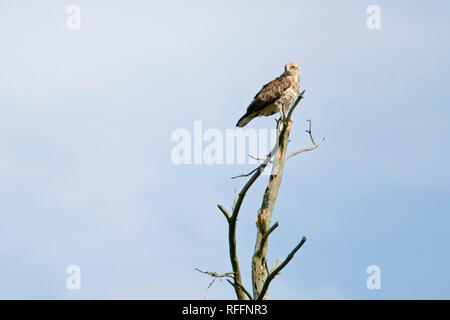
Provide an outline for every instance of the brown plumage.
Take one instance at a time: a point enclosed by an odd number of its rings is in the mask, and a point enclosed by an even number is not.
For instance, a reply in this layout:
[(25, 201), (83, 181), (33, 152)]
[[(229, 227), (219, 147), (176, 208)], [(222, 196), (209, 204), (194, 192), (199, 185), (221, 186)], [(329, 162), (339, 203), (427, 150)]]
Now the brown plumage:
[(282, 117), (293, 102), (299, 91), (300, 85), (300, 81), (299, 77), (300, 73), (300, 68), (296, 63), (292, 62), (285, 65), (285, 72), (280, 76), (263, 86), (263, 87), (255, 96), (253, 100), (248, 107), (245, 115), (240, 119), (236, 125), (238, 127), (243, 127), (254, 118), (260, 116), (269, 116), (279, 112)]

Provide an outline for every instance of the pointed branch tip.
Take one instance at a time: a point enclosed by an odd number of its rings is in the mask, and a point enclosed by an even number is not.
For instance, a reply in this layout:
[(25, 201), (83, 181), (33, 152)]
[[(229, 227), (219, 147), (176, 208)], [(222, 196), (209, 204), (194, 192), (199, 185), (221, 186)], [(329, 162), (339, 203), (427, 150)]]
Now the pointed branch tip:
[(229, 220), (230, 222), (231, 217), (227, 210), (220, 204), (217, 204), (217, 206), (224, 215), (228, 222)]

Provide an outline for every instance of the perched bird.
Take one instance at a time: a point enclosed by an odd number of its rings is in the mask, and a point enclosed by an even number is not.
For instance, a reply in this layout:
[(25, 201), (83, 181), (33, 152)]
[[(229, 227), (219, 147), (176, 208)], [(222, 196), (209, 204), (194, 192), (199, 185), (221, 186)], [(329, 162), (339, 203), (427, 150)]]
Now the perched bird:
[(300, 67), (294, 62), (286, 63), (284, 73), (272, 81), (263, 86), (263, 87), (256, 95), (248, 107), (245, 115), (240, 119), (236, 125), (238, 127), (243, 127), (250, 122), (253, 118), (261, 116), (269, 116), (279, 112), (283, 120), (289, 107), (294, 101), (299, 92), (300, 84)]

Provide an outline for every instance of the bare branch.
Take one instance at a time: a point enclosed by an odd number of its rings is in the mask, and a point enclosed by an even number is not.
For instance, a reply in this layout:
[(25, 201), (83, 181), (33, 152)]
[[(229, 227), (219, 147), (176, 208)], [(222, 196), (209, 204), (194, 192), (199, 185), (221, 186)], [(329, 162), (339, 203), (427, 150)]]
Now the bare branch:
[(234, 179), (242, 177), (247, 177), (256, 172), (256, 171), (261, 169), (261, 166), (260, 166), (247, 173), (248, 174), (243, 174), (236, 176), (231, 177), (231, 179)]
[[(266, 158), (256, 157), (252, 155), (250, 153), (248, 156), (253, 159), (259, 161), (264, 161), (265, 159)], [(273, 161), (268, 162), (270, 163)]]
[[(275, 144), (275, 145), (271, 151), (266, 157), (263, 162), (259, 166), (248, 173), (247, 174), (243, 174), (236, 176), (230, 178), (233, 179), (234, 179), (242, 177), (247, 177), (253, 174), (257, 175), (255, 179), (259, 177), (259, 175), (263, 172), (265, 168), (271, 161), (270, 161), (275, 153), (278, 149), (278, 144)], [(253, 180), (252, 184), (254, 182)]]
[(279, 225), (278, 220), (272, 227), (268, 229), (262, 237), (260, 242), (259, 243), (259, 247), (257, 251), (256, 250), (256, 254), (260, 254), (260, 252), (264, 246), (269, 236)]
[(227, 210), (221, 205), (219, 203), (217, 206), (224, 215), (228, 222), (230, 221), (231, 217)]
[(227, 280), (233, 287), (237, 286), (241, 288), (250, 300), (253, 300), (253, 298), (251, 294), (247, 291), (243, 285), (238, 282), (232, 283), (234, 282), (231, 282), (228, 278)]
[[(282, 260), (281, 259), (277, 259), (275, 264), (270, 271), (270, 272), (267, 273), (272, 273), (277, 267), (278, 269), (278, 267), (282, 262)], [(280, 274), (282, 273), (277, 273)]]
[(234, 277), (234, 272), (230, 272), (222, 274), (219, 274), (215, 272), (203, 271), (197, 268), (195, 268), (195, 270), (201, 273), (206, 274), (214, 278), (207, 288), (204, 296), (206, 299), (206, 294), (208, 290), (212, 285), (215, 281), (216, 279), (221, 278), (232, 278), (235, 280), (235, 284), (228, 279), (226, 279), (233, 287), (237, 286), (243, 290), (245, 294), (249, 297), (250, 300), (253, 300), (253, 297), (251, 295), (240, 282), (236, 281)]
[(291, 118), (291, 116), (298, 103), (300, 102), (300, 100), (304, 98), (304, 96), (305, 90), (303, 90), (298, 96), (296, 100), (290, 109), (286, 118), (286, 122), (289, 122)]
[(266, 240), (271, 233), (279, 226), (279, 222), (277, 221), (263, 236), (262, 238), (262, 242)]
[(270, 283), (273, 279), (290, 261), (294, 256), (296, 253), (303, 245), (306, 241), (307, 240), (305, 236), (303, 236), (301, 240), (297, 246), (291, 251), (284, 261), (269, 274), (264, 284), (258, 297), (257, 296), (257, 300), (262, 300), (270, 284)]
[(305, 130), (309, 135), (311, 139), (312, 144), (315, 145), (316, 145), (315, 139), (312, 135), (312, 119), (308, 119), (307, 122), (309, 122), (309, 129)]
[[(226, 218), (228, 223), (228, 231), (229, 251), (230, 259), (233, 271), (233, 278), (236, 284), (241, 282), (241, 277), (238, 259), (236, 251), (236, 227), (237, 213), (236, 209), (237, 201), (235, 194), (235, 200), (233, 206), (233, 213), (231, 216), (229, 213), (223, 206), (219, 204), (217, 205)], [(237, 297), (240, 300), (245, 299), (244, 292), (239, 286), (234, 286)]]
[(325, 137), (323, 137), (317, 144), (313, 135), (312, 134), (312, 120), (310, 119), (306, 120), (309, 122), (309, 129), (305, 131), (309, 134), (313, 146), (305, 148), (302, 149), (295, 152), (293, 152), (286, 157), (286, 160), (301, 153), (313, 150), (317, 148), (320, 144), (322, 144), (325, 139)]
[(234, 272), (230, 272), (222, 274), (219, 274), (215, 272), (203, 271), (197, 268), (195, 268), (195, 270), (201, 273), (206, 274), (212, 277), (217, 278), (232, 277), (234, 276)]
[(292, 153), (287, 156), (286, 160), (301, 153), (314, 150), (315, 149), (325, 140), (325, 137), (323, 137), (318, 144), (314, 145), (314, 146), (302, 149)]
[(238, 196), (237, 189), (235, 186), (234, 191), (234, 199), (232, 209), (233, 209), (233, 211), (236, 204), (237, 198)]
[(195, 268), (195, 270), (201, 273), (206, 274), (212, 277), (213, 277), (213, 279), (208, 286), (205, 291), (204, 295), (204, 299), (206, 299), (207, 293), (207, 292), (209, 289), (214, 283), (217, 278), (222, 278), (231, 277), (235, 276), (233, 272), (229, 272), (224, 274), (219, 274), (215, 272), (203, 271), (197, 268)]
[(263, 163), (254, 170), (253, 169), (254, 174), (252, 176), (244, 186), (240, 193), (236, 202), (235, 209), (234, 207), (232, 218), (234, 215), (236, 219), (239, 212), (240, 208), (240, 207), (246, 194), (248, 190), (261, 174), (277, 150), (279, 148), (278, 147), (277, 143), (268, 155)]

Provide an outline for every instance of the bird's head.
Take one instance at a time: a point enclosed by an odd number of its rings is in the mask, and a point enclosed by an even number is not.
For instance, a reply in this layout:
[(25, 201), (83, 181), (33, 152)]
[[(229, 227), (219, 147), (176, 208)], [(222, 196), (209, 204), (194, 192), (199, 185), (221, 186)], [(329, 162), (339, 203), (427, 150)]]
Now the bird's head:
[(285, 72), (293, 75), (300, 74), (300, 68), (298, 64), (294, 62), (290, 62), (285, 65)]

